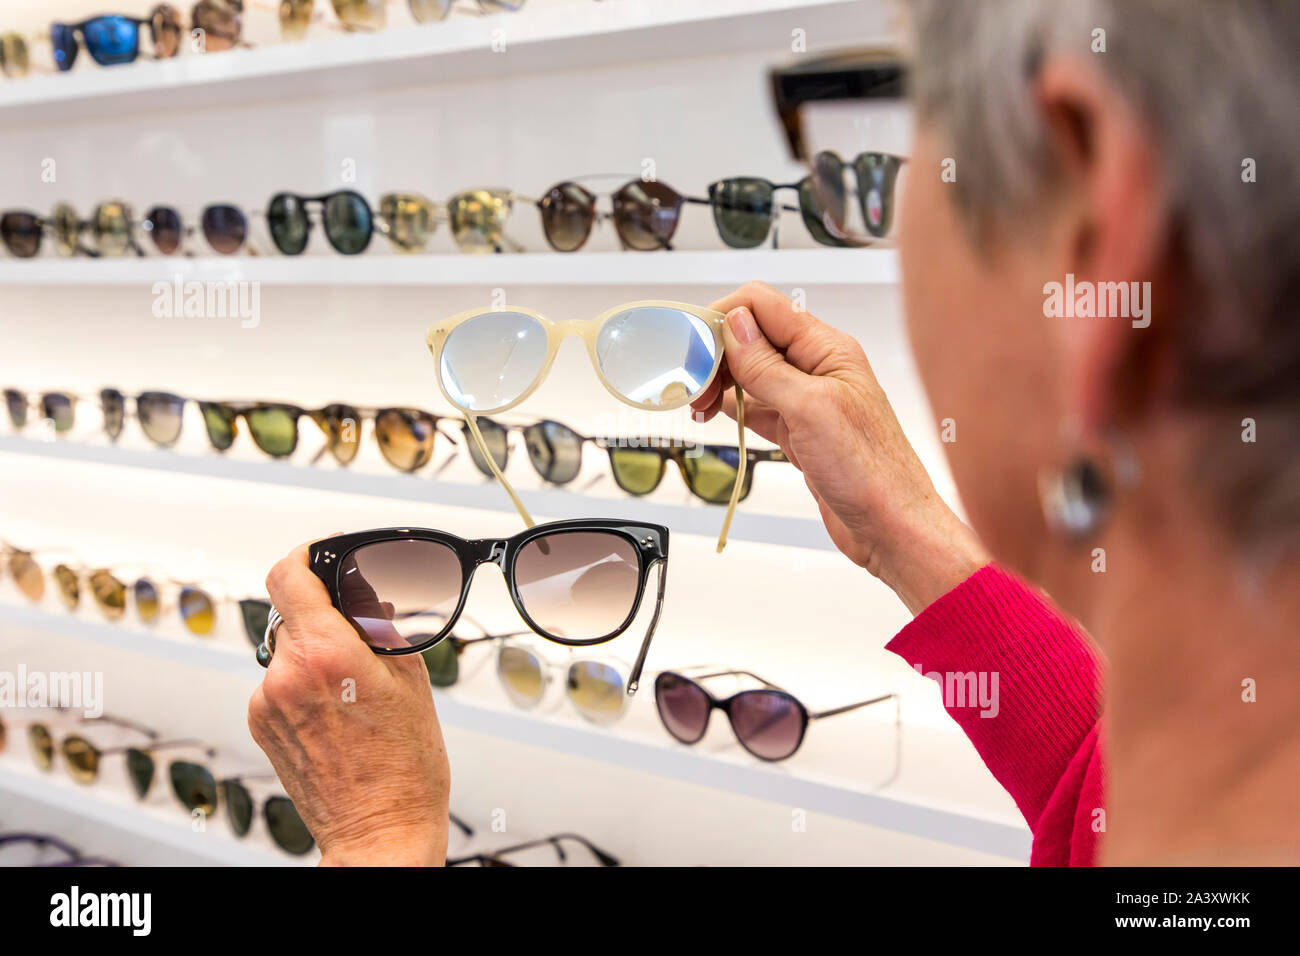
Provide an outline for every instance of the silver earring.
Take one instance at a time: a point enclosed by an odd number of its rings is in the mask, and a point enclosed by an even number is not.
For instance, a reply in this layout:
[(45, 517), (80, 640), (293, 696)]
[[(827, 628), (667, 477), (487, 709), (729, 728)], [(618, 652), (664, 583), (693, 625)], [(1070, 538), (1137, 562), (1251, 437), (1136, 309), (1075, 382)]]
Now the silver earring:
[(1109, 515), (1114, 502), (1114, 487), (1132, 487), (1138, 483), (1141, 474), (1132, 449), (1119, 433), (1111, 432), (1107, 437), (1106, 444), (1112, 458), (1109, 475), (1094, 459), (1082, 455), (1076, 456), (1056, 474), (1047, 476), (1040, 483), (1040, 500), (1046, 520), (1051, 528), (1069, 538), (1078, 539), (1094, 536), (1100, 529)]

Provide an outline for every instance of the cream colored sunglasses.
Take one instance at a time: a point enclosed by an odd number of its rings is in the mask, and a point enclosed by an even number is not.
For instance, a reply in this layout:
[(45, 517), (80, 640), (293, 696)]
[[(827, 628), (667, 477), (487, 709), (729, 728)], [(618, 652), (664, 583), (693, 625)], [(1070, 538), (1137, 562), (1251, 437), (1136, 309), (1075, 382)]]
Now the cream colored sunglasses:
[[(672, 410), (686, 405), (701, 395), (716, 377), (724, 355), (723, 314), (710, 309), (675, 301), (645, 300), (618, 305), (592, 320), (553, 321), (541, 314), (524, 308), (483, 308), (460, 313), (431, 327), (426, 342), (437, 363), (439, 386), (449, 402), (465, 413), (469, 430), (485, 461), (529, 527), (536, 524), (485, 446), (476, 418), (509, 410), (526, 400), (545, 380), (563, 340), (573, 334), (583, 338), (597, 376), (608, 392), (623, 403), (645, 410)], [(743, 393), (736, 385), (739, 466), (716, 549), (722, 552), (745, 476), (746, 461)]]

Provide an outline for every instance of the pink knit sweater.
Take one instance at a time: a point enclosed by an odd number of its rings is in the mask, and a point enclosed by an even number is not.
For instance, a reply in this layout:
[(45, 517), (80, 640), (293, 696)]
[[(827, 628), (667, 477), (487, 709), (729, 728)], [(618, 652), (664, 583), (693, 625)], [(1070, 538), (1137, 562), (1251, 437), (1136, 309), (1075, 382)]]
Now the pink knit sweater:
[(924, 674), (981, 675), (997, 674), (997, 715), (981, 718), (981, 705), (952, 696), (944, 705), (971, 740), (987, 766), (1016, 802), (1033, 834), (1031, 865), (1093, 865), (1104, 828), (1104, 773), (1099, 734), (1103, 662), (1087, 637), (1040, 593), (996, 565), (986, 566), (925, 609), (886, 646)]

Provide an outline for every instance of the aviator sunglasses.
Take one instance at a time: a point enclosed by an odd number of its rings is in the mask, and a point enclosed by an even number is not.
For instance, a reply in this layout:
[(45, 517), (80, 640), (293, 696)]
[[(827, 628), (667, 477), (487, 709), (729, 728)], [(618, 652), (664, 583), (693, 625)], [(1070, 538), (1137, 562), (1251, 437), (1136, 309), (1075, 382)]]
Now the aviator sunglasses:
[[(662, 607), (668, 552), (668, 528), (629, 520), (580, 519), (536, 525), (510, 538), (468, 540), (432, 529), (385, 529), (341, 535), (313, 543), (308, 547), (308, 566), (324, 582), (333, 604), (374, 652), (383, 655), (422, 653), (449, 637), (463, 611), (475, 570), (482, 564), (496, 564), (501, 571), (516, 609), (530, 630), (555, 643), (571, 646), (602, 644), (619, 636), (633, 623), (645, 595), (651, 569), (659, 568), (655, 608), (626, 687), (629, 696), (635, 693)], [(280, 616), (273, 608), (258, 661), (269, 666)]]
[[(527, 526), (535, 523), (489, 451), (477, 422), (478, 416), (504, 412), (526, 400), (547, 376), (562, 340), (573, 334), (583, 338), (596, 375), (609, 393), (627, 405), (646, 410), (668, 410), (683, 407), (703, 393), (717, 374), (723, 358), (722, 314), (714, 310), (672, 301), (638, 301), (616, 306), (594, 319), (554, 322), (537, 312), (520, 308), (470, 310), (432, 326), (425, 340), (435, 360), (440, 389), (451, 404), (465, 413), (467, 425), (482, 459), (504, 487)], [(736, 385), (739, 449), (737, 474), (718, 541), (718, 551), (722, 551), (745, 477), (746, 465), (743, 393)]]

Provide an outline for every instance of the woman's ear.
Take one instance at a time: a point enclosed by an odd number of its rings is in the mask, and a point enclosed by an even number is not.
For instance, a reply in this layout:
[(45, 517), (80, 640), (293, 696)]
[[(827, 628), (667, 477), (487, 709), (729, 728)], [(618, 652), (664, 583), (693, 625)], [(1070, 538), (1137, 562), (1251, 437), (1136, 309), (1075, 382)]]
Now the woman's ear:
[(1067, 421), (1085, 433), (1094, 433), (1139, 413), (1161, 387), (1157, 379), (1159, 343), (1166, 338), (1158, 324), (1172, 320), (1161, 312), (1160, 278), (1168, 275), (1169, 232), (1165, 188), (1154, 132), (1102, 72), (1104, 53), (1095, 61), (1071, 59), (1048, 60), (1035, 81), (1035, 98), (1057, 173), (1052, 186), (1060, 216), (1053, 231), (1053, 254), (1044, 260), (1059, 274), (1044, 276), (1045, 320), (1058, 324), (1063, 380), (1063, 410)]

